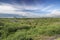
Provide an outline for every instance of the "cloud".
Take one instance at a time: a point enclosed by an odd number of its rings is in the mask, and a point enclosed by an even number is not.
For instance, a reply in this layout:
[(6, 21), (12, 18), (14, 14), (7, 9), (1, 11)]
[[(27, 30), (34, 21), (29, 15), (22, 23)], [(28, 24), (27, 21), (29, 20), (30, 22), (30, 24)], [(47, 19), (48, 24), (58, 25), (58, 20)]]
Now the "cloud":
[(10, 14), (16, 14), (25, 16), (30, 17), (53, 17), (59, 15), (60, 15), (60, 11), (59, 11), (56, 9), (49, 9), (54, 7), (52, 6), (54, 5), (50, 5), (45, 7), (41, 6), (43, 5), (39, 6), (34, 6), (22, 5), (12, 4), (4, 3), (0, 3), (0, 13), (2, 13), (7, 14), (5, 13)]
[(0, 7), (0, 13), (15, 13), (13, 12), (17, 9), (12, 6), (13, 5), (7, 4), (1, 4)]
[(5, 13), (10, 14), (16, 14), (26, 16), (30, 17), (37, 16), (39, 15), (32, 13), (34, 12), (24, 11), (25, 10), (32, 10), (30, 11), (35, 10), (39, 9), (38, 8), (33, 6), (27, 6), (15, 5), (4, 3), (6, 4), (2, 3), (0, 5), (0, 13), (4, 13), (5, 15)]
[(55, 5), (49, 5), (46, 7), (42, 8), (42, 11), (49, 11), (47, 10), (51, 11), (49, 9), (53, 7)]
[(45, 15), (48, 17), (59, 17), (60, 15), (60, 11), (55, 9), (56, 10), (53, 10), (49, 13)]
[(60, 15), (60, 11), (58, 10), (53, 10), (51, 14), (58, 15)]

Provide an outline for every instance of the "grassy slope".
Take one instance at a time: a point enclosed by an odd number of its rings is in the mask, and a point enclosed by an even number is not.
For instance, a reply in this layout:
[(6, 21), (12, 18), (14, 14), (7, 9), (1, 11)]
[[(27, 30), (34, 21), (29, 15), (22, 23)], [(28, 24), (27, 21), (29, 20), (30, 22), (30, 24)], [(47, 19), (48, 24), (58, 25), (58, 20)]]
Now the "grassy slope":
[(31, 19), (27, 18), (23, 19), (25, 18), (21, 19), (11, 19), (5, 18), (7, 19), (1, 18), (0, 21), (0, 40), (48, 40), (51, 36), (60, 35), (60, 19), (58, 18), (41, 18), (39, 19), (40, 18)]

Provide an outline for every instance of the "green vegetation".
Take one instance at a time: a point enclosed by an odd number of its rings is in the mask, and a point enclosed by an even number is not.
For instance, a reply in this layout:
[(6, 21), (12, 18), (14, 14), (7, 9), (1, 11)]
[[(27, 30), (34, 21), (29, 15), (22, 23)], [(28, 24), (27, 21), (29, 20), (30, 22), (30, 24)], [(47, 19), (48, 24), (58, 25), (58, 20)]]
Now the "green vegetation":
[(60, 18), (19, 18), (21, 19), (17, 18), (0, 18), (0, 40), (48, 40), (44, 38), (46, 37), (47, 38), (52, 37), (50, 36), (60, 35)]

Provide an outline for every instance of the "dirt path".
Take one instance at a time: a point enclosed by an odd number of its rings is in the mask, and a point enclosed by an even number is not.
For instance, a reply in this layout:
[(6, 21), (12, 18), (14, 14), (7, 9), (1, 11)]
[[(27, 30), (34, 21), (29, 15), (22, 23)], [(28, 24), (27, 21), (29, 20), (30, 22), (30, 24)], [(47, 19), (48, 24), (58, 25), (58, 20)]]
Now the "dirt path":
[(38, 39), (45, 40), (57, 40), (55, 39), (60, 38), (60, 35), (55, 35), (57, 36), (49, 36), (51, 37), (47, 36), (43, 36)]
[(55, 35), (57, 36), (50, 37), (45, 40), (57, 40), (55, 39), (60, 38), (60, 35)]

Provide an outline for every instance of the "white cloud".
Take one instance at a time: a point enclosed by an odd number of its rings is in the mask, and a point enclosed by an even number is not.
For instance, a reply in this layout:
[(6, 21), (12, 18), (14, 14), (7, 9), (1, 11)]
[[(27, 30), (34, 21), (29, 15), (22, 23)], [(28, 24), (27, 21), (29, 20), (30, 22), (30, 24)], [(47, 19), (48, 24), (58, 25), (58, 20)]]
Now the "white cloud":
[(53, 10), (49, 13), (45, 15), (48, 17), (55, 17), (60, 16), (60, 11), (58, 10)]
[(1, 4), (0, 7), (0, 13), (14, 13), (16, 9), (16, 7), (15, 9), (12, 5), (8, 4), (9, 5), (5, 4)]
[(60, 11), (57, 10), (53, 10), (51, 14), (60, 15)]
[(11, 14), (17, 14), (25, 16), (30, 16), (30, 17), (34, 16), (38, 16), (39, 15), (29, 12), (23, 12), (23, 9), (32, 10), (37, 10), (38, 8), (39, 7), (28, 6), (24, 6), (16, 5), (8, 4), (4, 3), (6, 4), (2, 3), (1, 2), (0, 9), (0, 13), (4, 13)]
[(43, 11), (51, 11), (50, 8), (51, 8), (55, 5), (50, 5), (41, 9)]
[[(54, 5), (50, 5), (44, 8), (41, 6), (30, 6), (22, 5), (24, 6), (19, 5), (15, 4), (17, 5), (10, 4), (4, 3), (6, 4), (2, 3), (1, 2), (0, 9), (0, 13), (4, 13), (13, 14), (17, 14), (30, 17), (51, 17), (56, 15), (60, 15), (60, 11), (56, 10), (57, 9), (53, 10), (55, 9), (51, 10), (50, 8), (54, 7), (52, 6)], [(32, 10), (37, 11), (41, 11), (46, 12), (44, 11), (49, 12), (51, 13), (45, 14), (41, 14), (30, 12), (25, 11), (27, 12), (22, 11), (25, 10)]]
[(0, 5), (0, 10), (15, 10), (15, 8), (14, 8), (10, 5)]

